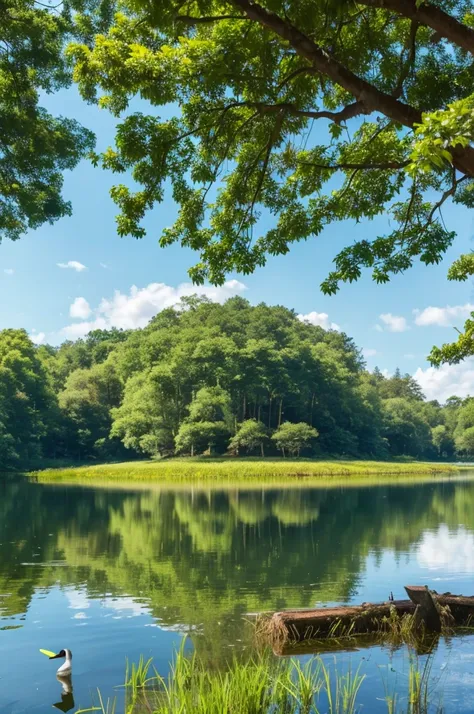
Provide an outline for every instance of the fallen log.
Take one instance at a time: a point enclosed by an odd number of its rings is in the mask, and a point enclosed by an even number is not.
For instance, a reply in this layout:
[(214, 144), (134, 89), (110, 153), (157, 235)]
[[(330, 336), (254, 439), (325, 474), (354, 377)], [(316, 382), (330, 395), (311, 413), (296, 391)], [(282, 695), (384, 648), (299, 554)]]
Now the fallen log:
[[(274, 646), (280, 650), (287, 642), (300, 642), (317, 639), (346, 637), (357, 634), (367, 634), (381, 632), (393, 618), (414, 615), (418, 607), (417, 621), (423, 624), (427, 631), (437, 631), (439, 616), (438, 605), (443, 609), (444, 614), (449, 614), (450, 624), (458, 626), (468, 625), (474, 616), (474, 597), (469, 597), (447, 593), (441, 595), (424, 587), (418, 586), (407, 586), (407, 592), (412, 599), (387, 601), (383, 603), (363, 603), (358, 606), (340, 606), (340, 607), (282, 611), (273, 614), (268, 623), (266, 630)], [(431, 605), (435, 608), (437, 615), (432, 614)]]

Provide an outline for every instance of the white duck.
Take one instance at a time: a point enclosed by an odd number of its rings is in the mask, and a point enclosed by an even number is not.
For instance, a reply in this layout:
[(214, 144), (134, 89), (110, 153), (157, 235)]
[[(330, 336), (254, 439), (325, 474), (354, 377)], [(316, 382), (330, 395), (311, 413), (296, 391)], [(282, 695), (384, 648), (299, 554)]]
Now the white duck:
[(66, 677), (71, 675), (72, 671), (72, 652), (68, 649), (62, 649), (59, 653), (55, 655), (50, 657), (50, 659), (65, 658), (65, 662), (59, 667), (57, 671), (57, 675), (61, 677)]

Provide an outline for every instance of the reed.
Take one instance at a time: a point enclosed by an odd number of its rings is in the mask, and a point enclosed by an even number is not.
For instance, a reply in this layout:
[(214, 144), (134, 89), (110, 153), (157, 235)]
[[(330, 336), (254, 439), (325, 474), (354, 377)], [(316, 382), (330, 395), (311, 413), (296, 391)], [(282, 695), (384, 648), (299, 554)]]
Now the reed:
[(149, 681), (153, 680), (153, 677), (148, 677), (149, 671), (153, 660), (150, 657), (146, 662), (142, 655), (139, 660), (138, 664), (132, 663), (131, 667), (127, 658), (126, 662), (125, 685), (135, 691), (146, 686)]
[[(385, 698), (388, 714), (430, 714), (442, 714), (443, 708), (438, 690), (441, 678), (432, 677), (432, 658), (428, 656), (422, 665), (419, 658), (414, 652), (409, 651), (409, 667), (407, 680), (407, 692), (405, 697), (399, 692), (387, 693), (387, 688)], [(402, 702), (405, 698), (406, 704), (403, 708)]]
[[(222, 670), (211, 670), (194, 654), (190, 656), (184, 654), (184, 643), (172, 662), (169, 676), (164, 678), (155, 670), (154, 675), (148, 676), (152, 664), (141, 657), (138, 665), (128, 667), (126, 680), (127, 690), (124, 711), (128, 714), (230, 714), (354, 714), (360, 710), (359, 697), (365, 678), (359, 667), (354, 671), (350, 668), (344, 672), (339, 671), (336, 659), (330, 664), (315, 656), (303, 663), (297, 659), (276, 659), (266, 651), (254, 655), (250, 660), (243, 662), (235, 658)], [(408, 674), (401, 690), (385, 696), (388, 714), (426, 714), (430, 711), (441, 711), (439, 707), (432, 708), (438, 683), (432, 676), (430, 656), (423, 664), (414, 654), (410, 653)], [(99, 705), (76, 713), (97, 712), (104, 714), (116, 714), (116, 700), (104, 702), (99, 691)]]

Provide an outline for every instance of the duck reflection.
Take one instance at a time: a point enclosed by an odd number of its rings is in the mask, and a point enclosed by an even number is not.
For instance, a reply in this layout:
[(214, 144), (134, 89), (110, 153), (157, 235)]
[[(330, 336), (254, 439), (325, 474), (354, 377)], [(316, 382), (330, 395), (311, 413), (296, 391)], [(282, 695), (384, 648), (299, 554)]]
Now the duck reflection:
[(63, 676), (57, 675), (58, 681), (62, 684), (61, 701), (53, 704), (53, 707), (58, 709), (63, 712), (67, 712), (74, 708), (75, 706), (73, 695), (72, 679), (71, 675)]

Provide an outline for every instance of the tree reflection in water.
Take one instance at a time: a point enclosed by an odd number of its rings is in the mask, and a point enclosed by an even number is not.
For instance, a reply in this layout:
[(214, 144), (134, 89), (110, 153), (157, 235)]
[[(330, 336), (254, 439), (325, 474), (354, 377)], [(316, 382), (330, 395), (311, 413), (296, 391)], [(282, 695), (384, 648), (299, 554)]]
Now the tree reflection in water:
[(0, 615), (8, 627), (8, 618), (24, 614), (36, 588), (48, 588), (54, 585), (86, 587), (88, 597), (124, 595), (146, 602), (152, 614), (165, 626), (184, 625), (195, 630), (195, 644), (217, 657), (224, 640), (241, 638), (241, 615), (247, 612), (311, 606), (316, 602), (346, 602), (356, 595), (370, 554), (379, 562), (386, 550), (402, 555), (422, 543), (425, 559), (430, 540), (442, 527), (452, 534), (463, 524), (465, 537), (473, 539), (474, 507), (474, 481), (446, 481), (406, 485), (365, 486), (356, 488), (310, 488), (246, 490), (238, 487), (220, 491), (191, 488), (187, 490), (114, 490), (58, 486), (43, 486), (20, 479), (0, 482), (0, 544), (0, 577)]

